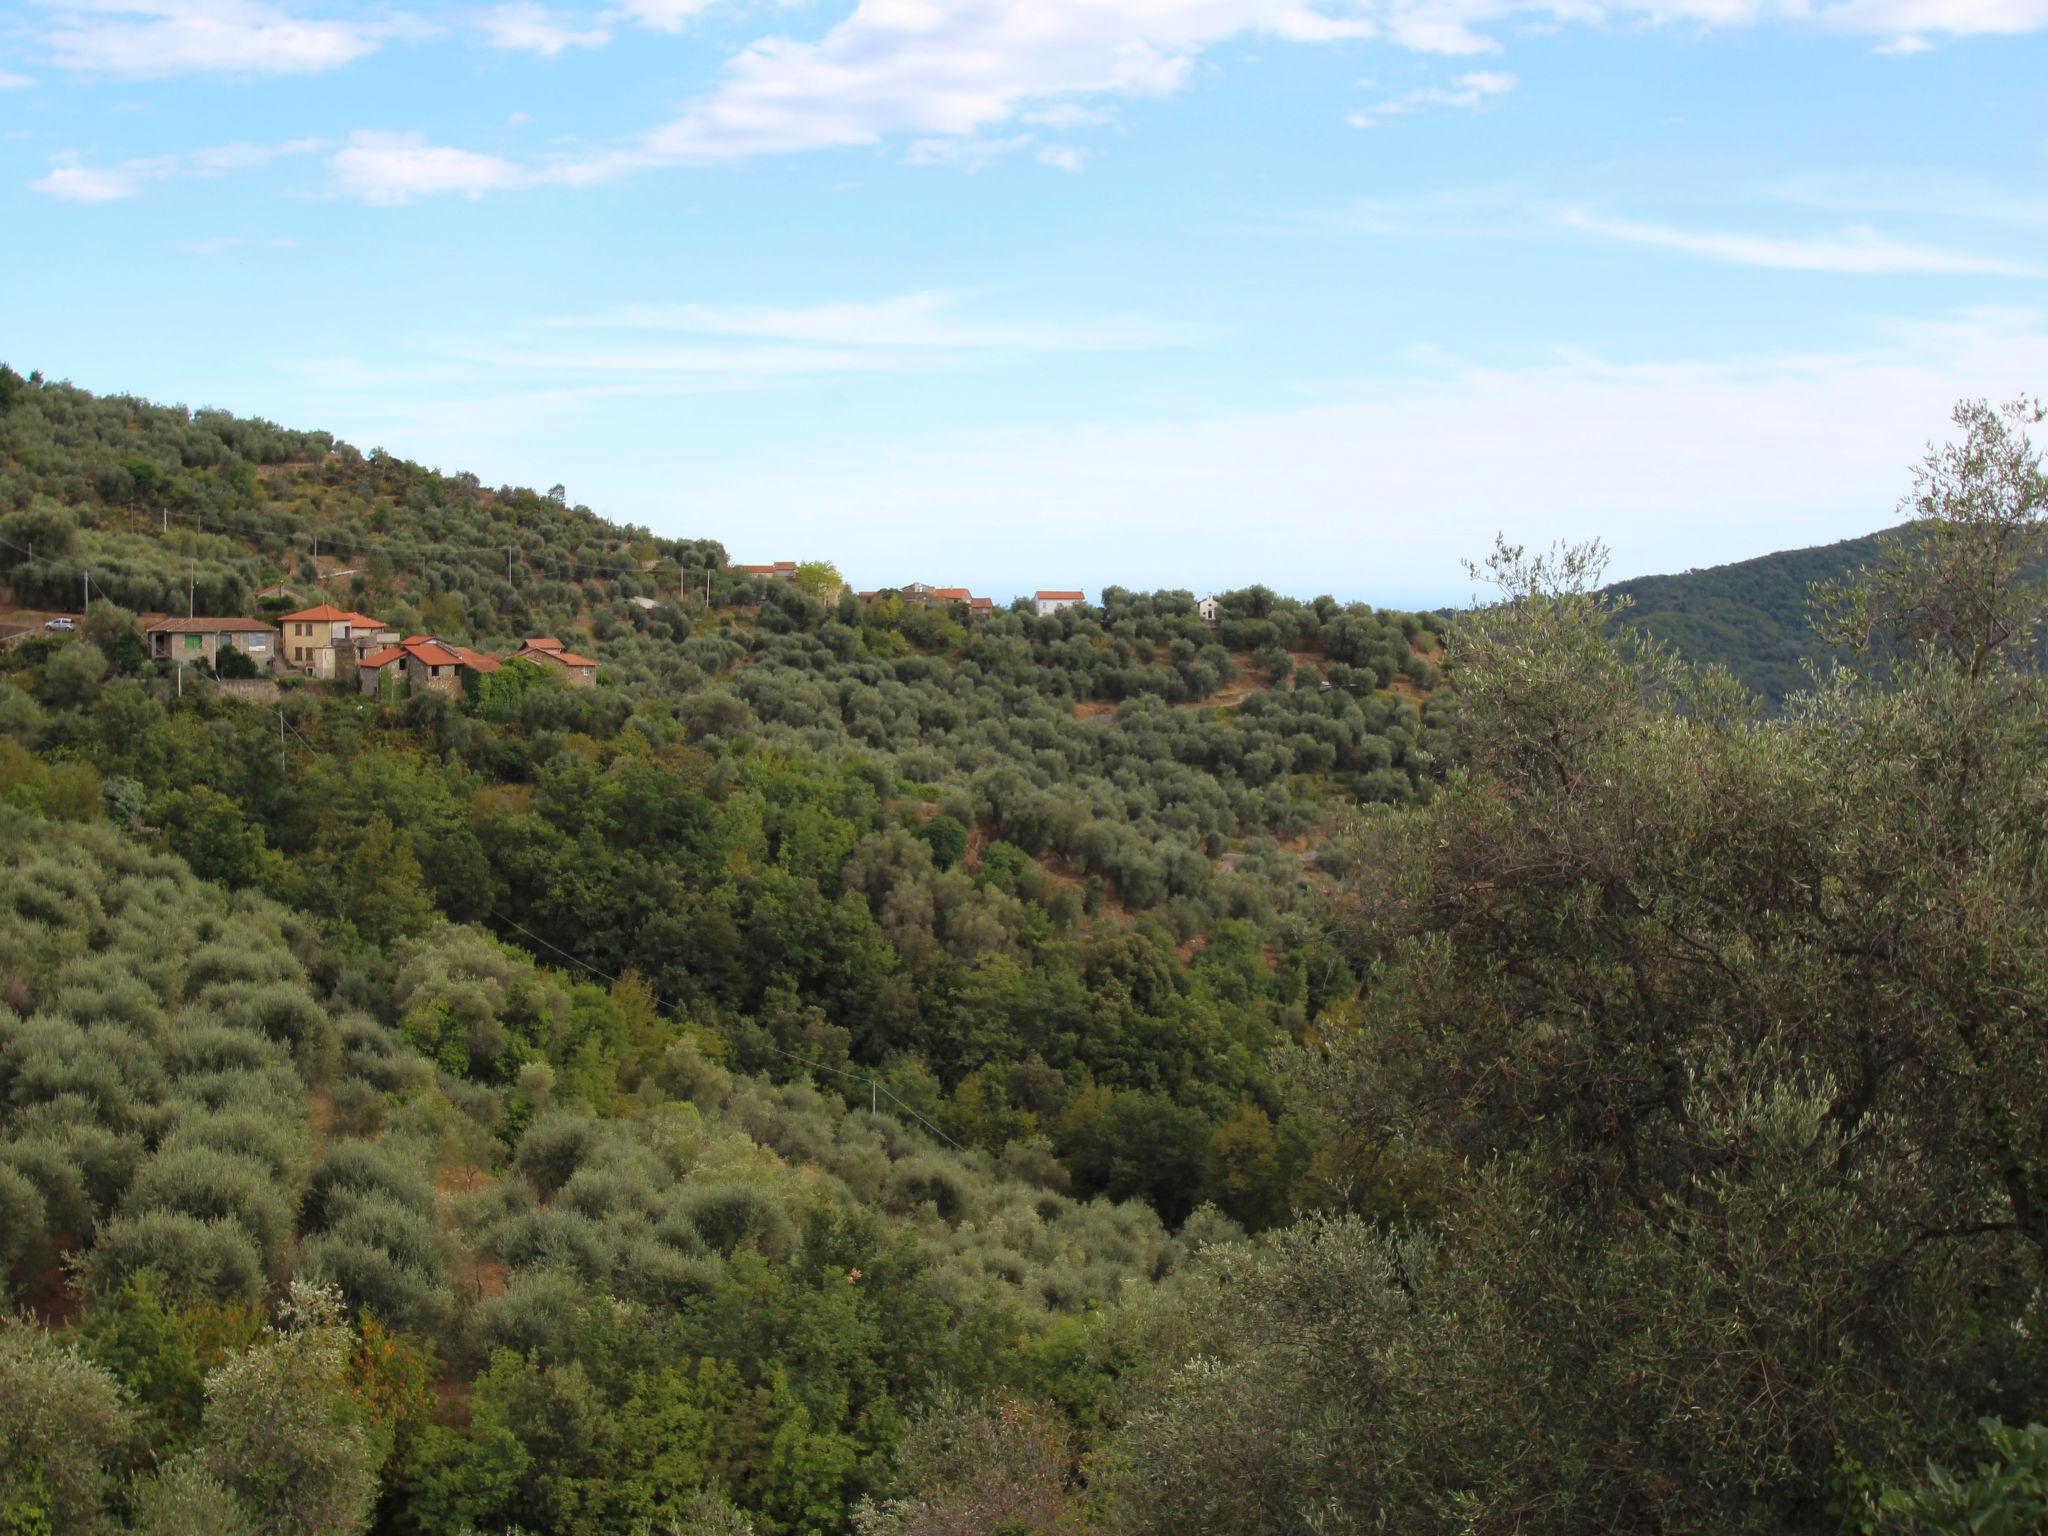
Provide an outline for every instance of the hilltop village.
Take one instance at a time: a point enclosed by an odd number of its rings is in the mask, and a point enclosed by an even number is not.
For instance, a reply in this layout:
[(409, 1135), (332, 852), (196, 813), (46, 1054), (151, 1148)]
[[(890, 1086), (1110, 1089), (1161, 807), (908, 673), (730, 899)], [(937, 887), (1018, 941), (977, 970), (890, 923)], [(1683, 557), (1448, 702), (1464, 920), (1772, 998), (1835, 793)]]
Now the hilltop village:
[[(355, 684), (364, 695), (389, 701), (421, 693), (457, 694), (509, 666), (530, 668), (575, 687), (595, 684), (600, 663), (553, 636), (529, 636), (514, 650), (493, 654), (434, 633), (403, 634), (379, 618), (324, 602), (263, 618), (240, 615), (165, 616), (143, 625), (144, 652), (150, 659), (203, 668), (222, 682), (263, 685), (284, 676)], [(764, 564), (732, 564), (729, 572), (761, 582), (799, 583), (801, 573), (820, 572), (826, 599), (852, 597), (863, 605), (892, 600), (917, 607), (949, 610), (958, 619), (979, 619), (996, 612), (994, 600), (963, 587), (912, 581), (898, 587), (853, 591), (829, 565), (780, 561)], [(1015, 606), (1042, 617), (1087, 604), (1082, 589), (1039, 589)], [(1214, 627), (1222, 614), (1221, 599), (1210, 593), (1195, 604), (1201, 622)], [(290, 600), (292, 590), (280, 584), (257, 590), (258, 600), (274, 608)], [(660, 606), (655, 598), (639, 594), (627, 600), (645, 611)], [(63, 632), (75, 626), (62, 616), (45, 621), (44, 628)]]

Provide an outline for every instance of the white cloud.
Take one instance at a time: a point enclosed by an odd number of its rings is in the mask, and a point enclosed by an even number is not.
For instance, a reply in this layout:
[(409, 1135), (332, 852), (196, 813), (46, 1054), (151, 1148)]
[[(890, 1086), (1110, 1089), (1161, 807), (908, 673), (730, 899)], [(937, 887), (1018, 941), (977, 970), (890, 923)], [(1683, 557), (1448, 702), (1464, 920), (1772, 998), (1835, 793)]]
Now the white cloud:
[(85, 203), (100, 203), (120, 200), (139, 195), (147, 178), (130, 169), (69, 165), (54, 168), (46, 175), (29, 183), (31, 189), (62, 200)]
[(1933, 50), (1934, 45), (1917, 35), (1907, 34), (1890, 40), (1875, 47), (1872, 51), (1881, 56), (1906, 57), (1922, 54)]
[(34, 86), (36, 81), (28, 76), (0, 70), (0, 90), (13, 89), (26, 89)]
[(679, 31), (691, 20), (716, 4), (718, 0), (625, 0), (617, 7), (620, 15), (643, 26), (670, 33)]
[(401, 204), (423, 196), (455, 194), (472, 196), (534, 184), (536, 172), (502, 157), (431, 144), (418, 134), (359, 131), (328, 160), (338, 191), (373, 204)]
[[(770, 524), (791, 544), (835, 550), (854, 581), (898, 580), (907, 569), (944, 569), (979, 590), (1026, 590), (1036, 581), (1206, 587), (1264, 581), (1282, 590), (1431, 604), (1459, 597), (1458, 559), (1483, 553), (1497, 530), (1524, 544), (1600, 536), (1615, 548), (1615, 575), (1688, 568), (1868, 532), (1889, 522), (1921, 442), (1944, 431), (1955, 398), (2011, 390), (2048, 372), (2048, 316), (2024, 313), (1965, 315), (1948, 324), (1898, 332), (1862, 351), (1615, 365), (1583, 357), (1512, 369), (1473, 364), (1412, 371), (1349, 387), (1340, 400), (1301, 410), (1192, 413), (1172, 419), (891, 440), (723, 471), (692, 463), (691, 526), (729, 541)], [(643, 487), (603, 464), (566, 466), (624, 515), (645, 519), (664, 507), (675, 464), (636, 464)], [(1066, 550), (1057, 573), (1046, 570), (1046, 550)]]
[(64, 156), (46, 175), (29, 183), (30, 189), (61, 200), (88, 203), (112, 202), (138, 196), (149, 184), (178, 179), (208, 179), (264, 166), (278, 159), (312, 153), (327, 147), (324, 140), (301, 139), (272, 144), (236, 142), (178, 154), (133, 158), (106, 165), (88, 165), (74, 155)]
[(1129, 316), (1108, 316), (1078, 322), (984, 318), (963, 312), (965, 295), (926, 290), (870, 301), (846, 301), (794, 306), (689, 303), (621, 307), (589, 315), (562, 317), (548, 323), (554, 329), (668, 332), (831, 346), (904, 350), (1057, 351), (1115, 350), (1183, 345), (1197, 333)]
[(1558, 216), (1564, 226), (1605, 238), (1673, 250), (1708, 259), (1769, 269), (1860, 275), (1963, 275), (2029, 277), (2042, 275), (2039, 267), (1997, 258), (1895, 240), (1860, 225), (1833, 236), (1789, 237), (1720, 230), (1687, 230), (1663, 225), (1608, 218), (1575, 209)]
[(1487, 106), (1515, 89), (1520, 81), (1514, 74), (1501, 71), (1477, 71), (1458, 75), (1447, 84), (1413, 89), (1352, 112), (1346, 119), (1353, 126), (1363, 128), (1376, 126), (1387, 118), (1411, 115), (1434, 108), (1474, 110)]
[(1081, 95), (1140, 96), (1172, 94), (1188, 84), (1195, 59), (1207, 49), (1239, 35), (1267, 34), (1304, 43), (1375, 37), (1382, 29), (1355, 5), (1301, 0), (1185, 0), (1181, 3), (1100, 4), (1077, 0), (859, 0), (853, 11), (815, 42), (776, 36), (759, 40), (728, 62), (717, 85), (676, 119), (647, 137), (649, 158), (687, 163), (871, 144), (896, 135), (967, 136)]
[(1030, 133), (996, 138), (977, 136), (917, 139), (905, 149), (904, 162), (914, 166), (951, 168), (972, 174), (984, 170), (1010, 155), (1029, 147), (1035, 140)]
[(1040, 148), (1035, 157), (1040, 164), (1071, 173), (1078, 173), (1084, 169), (1087, 161), (1100, 152), (1086, 147), (1066, 144), (1049, 144)]
[(409, 29), (403, 24), (300, 17), (260, 0), (44, 0), (53, 13), (42, 40), (52, 63), (67, 71), (132, 78), (160, 78), (192, 73), (279, 75), (323, 72), (346, 65), (376, 50), (387, 36)]
[(578, 19), (531, 0), (514, 0), (482, 12), (476, 22), (491, 47), (502, 50), (528, 52), (551, 58), (573, 48), (603, 47), (612, 38), (609, 29), (599, 24), (578, 26)]

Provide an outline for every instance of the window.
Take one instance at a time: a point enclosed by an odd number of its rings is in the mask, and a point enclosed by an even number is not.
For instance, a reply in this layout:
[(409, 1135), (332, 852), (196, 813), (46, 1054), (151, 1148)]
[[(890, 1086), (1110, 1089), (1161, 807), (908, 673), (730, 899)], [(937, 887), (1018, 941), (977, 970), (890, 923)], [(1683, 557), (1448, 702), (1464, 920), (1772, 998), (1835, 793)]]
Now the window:
[(249, 638), (246, 649), (252, 653), (265, 651), (267, 647), (267, 637), (260, 635), (253, 635)]
[(202, 637), (196, 634), (188, 634), (183, 637), (183, 649), (189, 652), (201, 650), (202, 646)]

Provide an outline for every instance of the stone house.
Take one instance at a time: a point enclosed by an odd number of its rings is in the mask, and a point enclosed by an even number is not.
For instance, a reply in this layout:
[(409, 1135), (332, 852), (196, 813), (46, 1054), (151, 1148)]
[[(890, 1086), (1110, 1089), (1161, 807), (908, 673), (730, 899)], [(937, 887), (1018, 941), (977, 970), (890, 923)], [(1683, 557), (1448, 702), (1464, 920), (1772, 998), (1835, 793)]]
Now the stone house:
[(278, 629), (255, 619), (232, 617), (166, 618), (145, 628), (146, 651), (151, 658), (201, 663), (214, 668), (219, 652), (229, 649), (240, 650), (267, 671), (278, 656)]

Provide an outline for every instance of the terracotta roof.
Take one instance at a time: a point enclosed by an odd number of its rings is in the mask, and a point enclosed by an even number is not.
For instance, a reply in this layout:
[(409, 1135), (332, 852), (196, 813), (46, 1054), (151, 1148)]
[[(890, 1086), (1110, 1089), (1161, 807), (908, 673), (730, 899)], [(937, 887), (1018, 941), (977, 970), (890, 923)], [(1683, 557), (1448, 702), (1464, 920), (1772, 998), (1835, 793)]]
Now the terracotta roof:
[(327, 604), (322, 604), (315, 607), (281, 616), (280, 622), (346, 622), (354, 618), (351, 614)]
[(971, 591), (963, 587), (935, 588), (933, 595), (941, 599), (952, 601), (969, 601), (972, 597)]
[(784, 572), (793, 572), (797, 567), (794, 561), (778, 561), (771, 564), (739, 564), (730, 568), (748, 573), (772, 575)]
[(402, 658), (407, 653), (403, 647), (391, 646), (365, 655), (359, 662), (359, 667), (376, 669)]
[(276, 633), (275, 626), (258, 620), (238, 617), (190, 617), (186, 618), (167, 618), (147, 627), (146, 633)]
[(541, 637), (529, 637), (523, 643), (523, 648), (557, 651), (563, 649), (561, 640), (552, 637), (545, 636)]
[(343, 618), (349, 622), (352, 627), (358, 627), (382, 630), (385, 626), (382, 620), (356, 613), (350, 612), (343, 614)]
[(971, 609), (993, 608), (993, 600), (987, 597), (971, 597), (969, 600)]
[(499, 669), (501, 664), (497, 658), (462, 646), (451, 647), (462, 664), (480, 672), (493, 672)]
[(567, 667), (596, 667), (597, 663), (591, 659), (562, 649), (558, 644), (552, 647), (542, 647), (529, 640), (526, 645), (510, 659), (524, 658), (530, 660), (559, 663)]
[(461, 664), (461, 657), (438, 642), (429, 640), (424, 642), (409, 642), (402, 648), (408, 656), (424, 665), (437, 666)]
[(1085, 593), (1080, 591), (1065, 591), (1041, 590), (1034, 594), (1036, 600), (1067, 600), (1080, 601), (1085, 600)]

